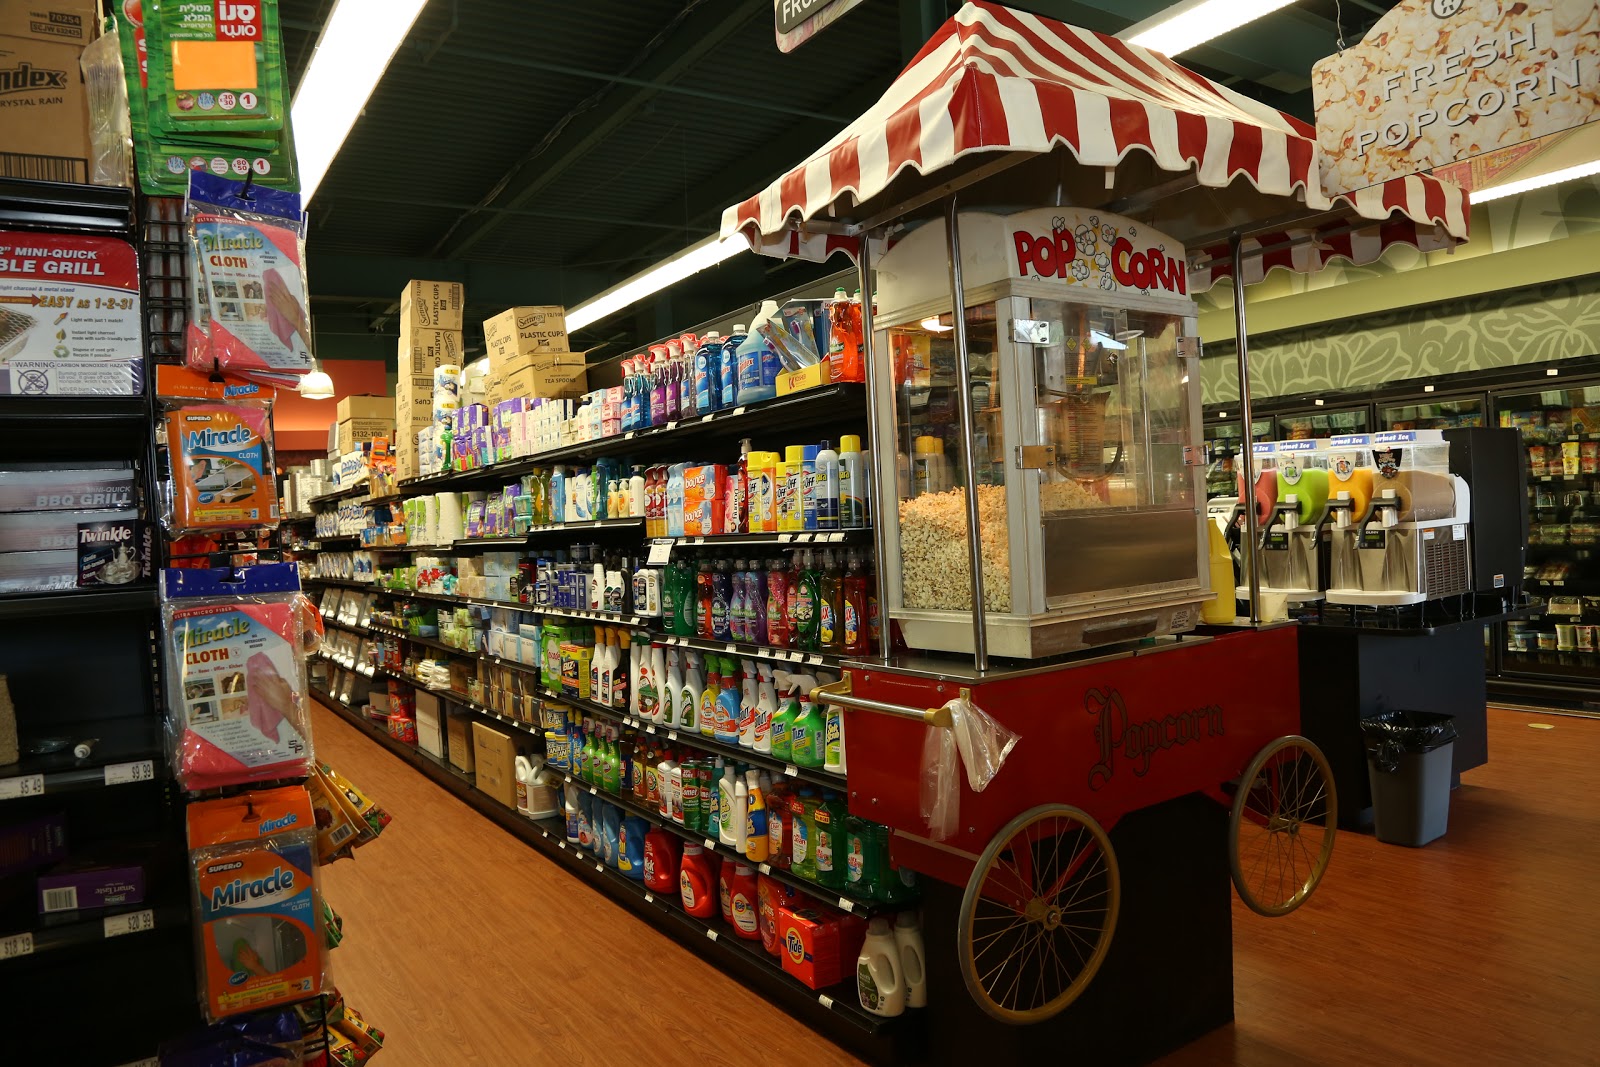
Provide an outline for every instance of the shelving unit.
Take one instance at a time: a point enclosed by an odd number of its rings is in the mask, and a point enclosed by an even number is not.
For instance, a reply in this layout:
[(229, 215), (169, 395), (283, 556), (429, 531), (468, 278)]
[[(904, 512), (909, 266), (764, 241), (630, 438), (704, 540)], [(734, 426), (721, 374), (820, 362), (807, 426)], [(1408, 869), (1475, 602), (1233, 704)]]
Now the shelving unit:
[[(136, 856), (144, 871), (147, 899), (124, 906), (40, 914), (33, 871), (10, 876), (0, 918), (0, 988), (8, 989), (7, 1012), (28, 1025), (13, 1027), (5, 1042), (9, 1062), (121, 1064), (153, 1058), (160, 1042), (202, 1025), (197, 1005), (181, 806), (163, 755), (158, 596), (153, 580), (125, 586), (0, 595), (0, 667), (16, 710), (23, 751), (20, 761), (0, 767), (0, 829), (58, 817), (64, 827), (67, 859)], [(150, 522), (158, 508), (154, 421), (154, 307), (144, 306), (143, 388), (139, 396), (0, 396), (1, 465), (28, 464), (59, 467), (75, 461), (136, 463), (138, 493)], [(96, 234), (141, 246), (141, 230), (132, 193), (118, 189), (0, 179), (0, 227)], [(92, 743), (85, 759), (74, 756), (74, 745)], [(71, 1033), (71, 1052), (63, 1053), (63, 1035)], [(148, 301), (149, 279), (141, 277), (141, 293)]]

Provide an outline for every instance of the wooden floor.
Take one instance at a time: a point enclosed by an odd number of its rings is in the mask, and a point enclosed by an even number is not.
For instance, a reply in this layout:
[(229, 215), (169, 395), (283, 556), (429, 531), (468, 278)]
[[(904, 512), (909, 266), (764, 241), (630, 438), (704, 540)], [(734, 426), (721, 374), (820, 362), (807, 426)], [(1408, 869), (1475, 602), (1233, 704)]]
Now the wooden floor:
[[(1449, 836), (1420, 851), (1381, 845), (1366, 835), (1342, 834), (1320, 893), (1291, 917), (1269, 921), (1235, 905), (1236, 1022), (1161, 1062), (1165, 1065), (1600, 1065), (1600, 721), (1490, 711), (1491, 763), (1468, 775), (1453, 801)], [(396, 821), (378, 842), (325, 871), (324, 888), (345, 922), (345, 942), (333, 957), (336, 981), (350, 1002), (389, 1035), (381, 1067), (498, 1067), (549, 1060), (573, 1067), (629, 1062), (660, 1066), (748, 1059), (756, 1046), (774, 1050), (770, 1062), (824, 1066), (854, 1059), (538, 855), (319, 706), (315, 723), (317, 752), (389, 808)]]

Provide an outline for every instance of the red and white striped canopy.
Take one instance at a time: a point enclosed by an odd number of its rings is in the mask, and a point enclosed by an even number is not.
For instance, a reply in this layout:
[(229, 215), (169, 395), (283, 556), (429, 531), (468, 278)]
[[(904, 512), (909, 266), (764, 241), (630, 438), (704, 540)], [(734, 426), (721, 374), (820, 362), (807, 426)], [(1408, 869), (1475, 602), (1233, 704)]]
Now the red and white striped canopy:
[[(1307, 253), (1256, 255), (1245, 269), (1249, 281), (1280, 265), (1300, 270), (1338, 255), (1367, 262), (1398, 241), (1429, 250), (1451, 246), (1467, 236), (1467, 201), (1459, 187), (1418, 174), (1338, 198), (1325, 195), (1315, 128), (1203, 78), (1162, 55), (1117, 39), (1001, 6), (973, 0), (942, 26), (874, 106), (805, 160), (756, 195), (724, 212), (722, 235), (743, 233), (759, 251), (771, 251), (779, 234), (812, 220), (885, 211), (910, 194), (910, 179), (926, 178), (971, 156), (986, 153), (1048, 154), (1061, 145), (1085, 168), (1115, 168), (1137, 153), (1161, 171), (1190, 174), (1206, 198), (1247, 181), (1251, 198), (1231, 213), (1230, 229), (1242, 213), (1263, 223), (1292, 209), (1304, 216), (1256, 244), (1275, 248), (1279, 240), (1310, 231), (1326, 232)], [(1182, 197), (1163, 199), (1161, 229), (1183, 241), (1218, 233), (1215, 204), (1199, 202), (1191, 225), (1172, 217)], [(1197, 291), (1231, 272), (1225, 263), (1190, 278)]]

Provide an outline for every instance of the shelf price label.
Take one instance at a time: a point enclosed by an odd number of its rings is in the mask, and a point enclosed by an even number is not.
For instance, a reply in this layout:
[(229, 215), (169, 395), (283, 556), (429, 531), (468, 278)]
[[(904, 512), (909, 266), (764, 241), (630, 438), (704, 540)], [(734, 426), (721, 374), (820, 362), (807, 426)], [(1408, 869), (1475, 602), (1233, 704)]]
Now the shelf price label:
[(656, 538), (651, 544), (647, 558), (647, 565), (658, 566), (664, 566), (670, 562), (670, 554), (674, 544), (674, 538)]
[(148, 909), (104, 918), (104, 936), (108, 938), (151, 930), (154, 926), (153, 910)]
[(715, 841), (709, 838), (704, 838), (703, 845), (704, 849), (709, 852), (715, 852), (717, 845)]
[(0, 779), (0, 800), (25, 798), (42, 795), (44, 791), (44, 779), (42, 774), (34, 774)]
[(0, 960), (12, 959), (30, 955), (34, 952), (33, 934), (29, 933), (21, 933), (0, 939)]
[(109, 765), (104, 768), (104, 784), (108, 786), (138, 782), (151, 781), (154, 776), (152, 760), (139, 761)]

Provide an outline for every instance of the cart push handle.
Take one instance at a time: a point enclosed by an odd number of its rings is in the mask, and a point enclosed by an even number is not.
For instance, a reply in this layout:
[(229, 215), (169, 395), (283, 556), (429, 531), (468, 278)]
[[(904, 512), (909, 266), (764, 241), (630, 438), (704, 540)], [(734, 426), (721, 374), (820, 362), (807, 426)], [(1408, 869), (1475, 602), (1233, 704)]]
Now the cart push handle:
[[(913, 720), (933, 727), (950, 728), (953, 724), (951, 709), (946, 706), (935, 708), (920, 709), (860, 697), (852, 696), (852, 679), (847, 675), (837, 681), (816, 687), (811, 690), (810, 701), (816, 705), (830, 704), (857, 710), (870, 711)], [(970, 689), (962, 688), (960, 695), (965, 700), (970, 700)]]

